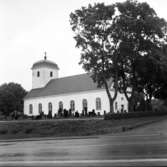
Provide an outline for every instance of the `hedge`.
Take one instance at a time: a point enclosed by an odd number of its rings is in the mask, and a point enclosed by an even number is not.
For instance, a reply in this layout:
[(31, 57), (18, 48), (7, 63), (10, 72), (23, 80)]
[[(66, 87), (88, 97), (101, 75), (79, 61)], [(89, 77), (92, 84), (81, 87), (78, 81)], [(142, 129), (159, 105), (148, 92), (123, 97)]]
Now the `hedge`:
[(109, 113), (104, 116), (105, 121), (106, 120), (115, 119), (123, 119), (132, 118), (143, 117), (156, 116), (167, 115), (167, 110), (163, 111), (145, 111), (137, 112), (121, 113)]

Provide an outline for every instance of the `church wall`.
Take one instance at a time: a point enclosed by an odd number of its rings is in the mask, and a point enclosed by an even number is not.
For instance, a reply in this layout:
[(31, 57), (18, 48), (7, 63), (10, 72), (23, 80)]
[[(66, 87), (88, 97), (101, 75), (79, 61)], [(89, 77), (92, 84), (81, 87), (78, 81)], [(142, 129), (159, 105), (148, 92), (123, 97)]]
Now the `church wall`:
[[(123, 104), (124, 108), (124, 111), (125, 109), (127, 113), (128, 111), (128, 103), (124, 94), (122, 92), (121, 94), (119, 93), (118, 92), (117, 97), (114, 103), (114, 107), (115, 110), (114, 112), (116, 112), (114, 113), (121, 112), (121, 107)], [(115, 103), (116, 101), (117, 103), (117, 111), (115, 108), (116, 108)]]
[[(48, 103), (51, 102), (53, 107), (52, 115), (53, 114), (54, 116), (55, 112), (57, 114), (59, 106), (59, 102), (62, 101), (63, 103), (63, 108), (68, 109), (70, 108), (70, 101), (73, 100), (75, 101), (75, 111), (77, 111), (80, 113), (82, 113), (82, 101), (83, 99), (87, 99), (88, 103), (88, 111), (92, 111), (92, 109), (95, 109), (96, 113), (99, 112), (102, 114), (104, 113), (104, 109), (107, 112), (109, 112), (109, 103), (107, 95), (104, 89), (100, 90), (95, 90), (87, 92), (82, 92), (58, 95), (43, 97), (36, 98), (30, 99), (25, 99), (24, 104), (24, 112), (26, 115), (30, 115), (29, 112), (29, 104), (32, 104), (33, 106), (33, 115), (38, 115), (38, 104), (41, 103), (42, 103), (42, 109), (46, 115), (47, 113), (48, 115)], [(116, 101), (117, 101), (117, 111), (115, 110), (115, 112), (120, 111), (121, 107), (121, 105), (124, 105), (124, 109), (127, 110), (127, 103), (126, 99), (123, 94), (118, 94)], [(96, 110), (96, 98), (101, 98), (101, 110)], [(114, 108), (115, 108), (115, 104), (114, 103)]]

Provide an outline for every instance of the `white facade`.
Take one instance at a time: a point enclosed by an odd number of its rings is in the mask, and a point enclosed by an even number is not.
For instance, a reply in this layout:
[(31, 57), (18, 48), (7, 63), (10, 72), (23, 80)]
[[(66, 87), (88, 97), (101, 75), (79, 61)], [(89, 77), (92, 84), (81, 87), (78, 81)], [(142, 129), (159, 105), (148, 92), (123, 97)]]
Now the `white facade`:
[(32, 69), (32, 89), (40, 88), (43, 87), (52, 79), (58, 78), (58, 69), (49, 67), (37, 67), (39, 68)]
[[(48, 106), (49, 103), (52, 103), (52, 115), (56, 114), (58, 113), (59, 105), (60, 100), (63, 104), (63, 108), (69, 110), (70, 108), (70, 101), (73, 100), (74, 100), (75, 104), (75, 111), (72, 112), (78, 111), (81, 115), (83, 108), (83, 99), (86, 99), (88, 104), (87, 103), (88, 108), (88, 112), (93, 110), (94, 109), (96, 113), (96, 115), (99, 111), (102, 116), (104, 113), (104, 111), (109, 112), (109, 102), (108, 97), (104, 89), (100, 90), (94, 90), (87, 92), (81, 92), (69, 94), (65, 94), (59, 95), (34, 98), (30, 99), (26, 99), (24, 102), (24, 113), (27, 115), (39, 115), (39, 105), (41, 102), (42, 106), (42, 112), (43, 110), (44, 114), (48, 114), (49, 107)], [(123, 94), (118, 93), (117, 99), (115, 100), (114, 107), (114, 112), (117, 112), (121, 110), (121, 105), (123, 105), (125, 110), (127, 111), (127, 102)], [(96, 105), (96, 98), (100, 98), (101, 100), (101, 109), (97, 110)], [(30, 105), (32, 105), (33, 106), (32, 113), (30, 113)], [(111, 94), (113, 93), (112, 91)]]
[[(36, 62), (32, 67), (32, 89), (29, 94), (28, 98), (26, 97), (25, 96), (24, 103), (24, 114), (29, 115), (37, 115), (42, 112), (47, 115), (49, 110), (49, 102), (51, 105), (52, 111), (52, 115), (58, 114), (58, 111), (60, 107), (59, 105), (60, 101), (63, 105), (63, 109), (65, 109), (69, 110), (71, 107), (71, 101), (73, 101), (74, 105), (74, 110), (72, 111), (73, 113), (77, 111), (81, 114), (84, 108), (83, 103), (84, 98), (87, 102), (87, 108), (86, 106), (87, 113), (93, 110), (94, 109), (97, 115), (99, 112), (102, 116), (103, 115), (105, 110), (106, 113), (110, 111), (109, 104), (109, 100), (106, 92), (104, 88), (102, 89), (97, 89), (97, 88), (93, 82), (86, 73), (87, 78), (82, 78), (82, 76), (77, 76), (79, 80), (76, 80), (77, 77), (71, 76), (66, 78), (74, 78), (73, 83), (69, 80), (61, 80), (58, 85), (62, 85), (63, 82), (67, 83), (66, 86), (60, 87), (57, 88), (58, 91), (54, 94), (57, 82), (55, 82), (55, 84), (52, 88), (50, 92), (51, 95), (46, 95), (47, 93), (48, 87), (47, 83), (50, 81), (58, 78), (58, 70), (59, 70), (58, 66), (54, 62), (48, 61), (47, 62), (46, 57), (44, 60)], [(124, 95), (119, 93), (118, 92), (117, 98), (114, 103), (114, 112), (115, 112), (121, 111), (121, 107), (124, 110), (128, 111), (128, 104), (126, 99)], [(31, 91), (34, 91), (32, 90), (37, 90), (38, 95), (32, 96), (31, 95)], [(62, 92), (58, 90), (62, 90), (65, 88), (69, 88), (66, 92), (60, 93), (56, 93), (58, 92)], [(110, 89), (111, 93), (111, 97), (112, 95), (113, 97), (114, 89)], [(45, 90), (45, 94), (40, 94), (41, 90)], [(70, 84), (74, 90), (69, 93), (71, 89), (70, 88)], [(83, 87), (78, 88), (81, 84)], [(89, 89), (86, 89), (88, 85)], [(82, 80), (80, 80), (80, 77), (81, 77)], [(42, 88), (43, 89), (38, 89), (38, 88)], [(42, 108), (41, 110), (41, 106), (42, 104)], [(75, 85), (77, 86), (72, 86)]]

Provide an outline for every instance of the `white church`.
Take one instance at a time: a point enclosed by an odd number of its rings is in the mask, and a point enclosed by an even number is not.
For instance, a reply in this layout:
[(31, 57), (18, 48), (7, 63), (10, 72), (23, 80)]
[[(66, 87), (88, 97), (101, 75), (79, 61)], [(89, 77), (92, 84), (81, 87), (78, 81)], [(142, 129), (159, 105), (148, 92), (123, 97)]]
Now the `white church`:
[[(101, 88), (97, 87), (97, 84), (93, 82), (92, 78), (87, 74), (83, 74), (65, 77), (59, 78), (59, 68), (57, 64), (52, 61), (47, 60), (45, 55), (44, 59), (34, 63), (31, 69), (32, 71), (32, 88), (29, 92), (24, 99), (24, 114), (30, 116), (34, 116), (38, 115), (42, 112), (47, 115), (50, 112), (53, 116), (58, 113), (59, 110), (67, 109), (68, 110), (70, 109), (72, 113), (78, 112), (80, 114), (94, 110), (96, 114), (104, 115), (104, 112), (109, 112), (109, 102), (107, 94), (105, 88)], [(117, 98), (114, 103), (114, 112), (119, 112), (122, 108), (127, 111), (128, 105), (127, 101), (124, 94), (118, 93)], [(110, 87), (111, 95), (114, 93), (114, 89), (112, 87), (112, 83), (109, 83), (111, 87)]]

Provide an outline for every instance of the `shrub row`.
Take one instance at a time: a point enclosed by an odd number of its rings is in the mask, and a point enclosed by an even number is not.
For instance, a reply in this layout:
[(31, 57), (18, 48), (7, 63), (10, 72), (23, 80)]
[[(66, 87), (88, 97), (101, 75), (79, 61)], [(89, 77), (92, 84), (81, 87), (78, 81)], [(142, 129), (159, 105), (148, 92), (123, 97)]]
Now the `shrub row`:
[(167, 115), (167, 110), (165, 111), (145, 111), (137, 112), (121, 113), (109, 113), (104, 116), (105, 121), (106, 120), (115, 119), (121, 119), (134, 118), (143, 117), (156, 116)]

